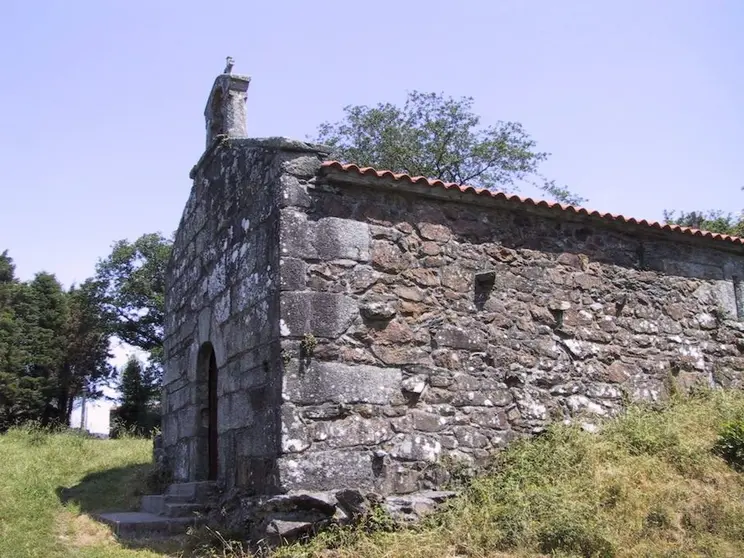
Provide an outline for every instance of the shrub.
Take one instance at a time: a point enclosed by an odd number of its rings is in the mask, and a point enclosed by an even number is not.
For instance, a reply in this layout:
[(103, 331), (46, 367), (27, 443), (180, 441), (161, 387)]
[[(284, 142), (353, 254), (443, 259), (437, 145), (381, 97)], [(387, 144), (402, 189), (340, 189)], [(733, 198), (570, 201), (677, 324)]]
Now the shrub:
[(714, 452), (721, 457), (734, 469), (740, 472), (744, 472), (744, 418), (727, 423), (721, 430), (719, 436), (714, 446)]
[(612, 558), (617, 555), (614, 545), (599, 532), (583, 522), (562, 522), (556, 521), (543, 528), (538, 534), (539, 547), (541, 552), (554, 555), (561, 553), (590, 558)]

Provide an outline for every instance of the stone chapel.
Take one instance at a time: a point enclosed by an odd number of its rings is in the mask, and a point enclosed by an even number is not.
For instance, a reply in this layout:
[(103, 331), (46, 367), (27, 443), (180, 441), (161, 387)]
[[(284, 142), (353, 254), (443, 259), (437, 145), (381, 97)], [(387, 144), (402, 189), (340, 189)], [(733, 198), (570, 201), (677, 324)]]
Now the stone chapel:
[(440, 463), (460, 461), (476, 467), (515, 437), (538, 432), (550, 421), (572, 420), (592, 429), (598, 419), (618, 413), (625, 401), (663, 399), (674, 386), (685, 389), (695, 385), (741, 387), (744, 368), (744, 239), (652, 222), (333, 161), (327, 148), (285, 138), (251, 139), (246, 132), (246, 101), (250, 78), (232, 74), (231, 64), (215, 80), (205, 109), (207, 148), (190, 173), (193, 185), (181, 219), (167, 273), (162, 449), (175, 482), (216, 480), (221, 487), (256, 494), (349, 488), (396, 495), (439, 486), (445, 479)]

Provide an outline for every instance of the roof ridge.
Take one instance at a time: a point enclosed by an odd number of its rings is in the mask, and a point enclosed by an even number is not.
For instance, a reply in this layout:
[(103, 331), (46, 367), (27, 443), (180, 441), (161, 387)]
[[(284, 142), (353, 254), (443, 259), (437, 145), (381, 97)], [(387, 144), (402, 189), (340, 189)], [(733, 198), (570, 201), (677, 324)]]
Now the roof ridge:
[(597, 211), (578, 206), (528, 197), (466, 185), (418, 176), (411, 176), (405, 173), (395, 173), (389, 170), (380, 170), (370, 167), (361, 167), (355, 164), (347, 164), (333, 160), (322, 162), (322, 168), (328, 168), (345, 172), (352, 172), (362, 176), (370, 176), (382, 179), (391, 179), (415, 184), (448, 189), (457, 188), (460, 192), (476, 195), (483, 195), (496, 199), (500, 199), (515, 203), (560, 210), (566, 212), (595, 217), (614, 222), (645, 226), (658, 230), (673, 232), (696, 237), (728, 242), (739, 245), (744, 245), (744, 238), (732, 235), (717, 233), (700, 229), (628, 217), (623, 215)]

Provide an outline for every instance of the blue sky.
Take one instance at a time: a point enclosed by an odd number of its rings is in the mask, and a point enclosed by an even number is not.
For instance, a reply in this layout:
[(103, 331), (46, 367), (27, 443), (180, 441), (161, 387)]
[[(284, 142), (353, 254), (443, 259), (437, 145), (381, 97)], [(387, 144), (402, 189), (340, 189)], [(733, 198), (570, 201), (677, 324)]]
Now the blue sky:
[(175, 229), (191, 185), (187, 174), (204, 149), (203, 108), (213, 80), (229, 54), (236, 59), (236, 71), (253, 76), (248, 102), (249, 135), (306, 138), (322, 121), (339, 119), (343, 105), (402, 101), (410, 89), (472, 96), (485, 124), (507, 119), (522, 122), (543, 150), (553, 153), (543, 172), (588, 198), (592, 208), (659, 220), (664, 208), (741, 208), (744, 182), (744, 3), (739, 0), (508, 1), (502, 0), (443, 2), (428, 0), (227, 2), (88, 0), (59, 1), (3, 0), (0, 14), (0, 249), (8, 248), (24, 280), (42, 269), (56, 273), (65, 284), (86, 279), (114, 241), (160, 230), (168, 234)]

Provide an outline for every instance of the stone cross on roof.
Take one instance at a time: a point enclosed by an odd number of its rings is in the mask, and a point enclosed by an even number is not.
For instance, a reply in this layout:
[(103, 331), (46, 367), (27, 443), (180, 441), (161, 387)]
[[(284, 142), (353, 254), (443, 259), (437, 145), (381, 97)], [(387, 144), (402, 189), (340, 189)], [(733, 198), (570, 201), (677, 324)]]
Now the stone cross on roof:
[(233, 66), (234, 66), (234, 60), (232, 57), (228, 56), (227, 58), (226, 56), (226, 66), (223, 72), (223, 74), (231, 74)]
[(217, 136), (237, 137), (247, 137), (246, 122), (246, 108), (247, 92), (251, 77), (244, 75), (232, 74), (234, 59), (228, 55), (226, 59), (226, 65), (224, 71), (215, 79), (205, 110), (205, 115), (207, 135), (206, 142), (208, 148)]

